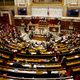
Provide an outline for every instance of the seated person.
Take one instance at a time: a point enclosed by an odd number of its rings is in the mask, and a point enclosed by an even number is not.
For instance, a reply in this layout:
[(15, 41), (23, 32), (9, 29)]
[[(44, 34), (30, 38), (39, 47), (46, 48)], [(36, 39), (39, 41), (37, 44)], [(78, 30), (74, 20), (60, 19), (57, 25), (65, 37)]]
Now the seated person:
[(64, 56), (63, 55), (61, 62), (61, 66), (64, 68), (68, 67), (67, 66), (67, 58)]
[(7, 62), (8, 62), (5, 58), (1, 64), (4, 66), (7, 66)]
[(47, 70), (48, 77), (52, 76), (51, 75), (51, 70)]
[(12, 66), (18, 68), (19, 68), (23, 67), (21, 63), (17, 60), (17, 61), (14, 62)]
[(36, 50), (36, 54), (40, 55), (41, 54), (40, 50)]
[(31, 55), (30, 51), (27, 49), (26, 52), (27, 55)]
[(10, 55), (9, 59), (12, 60), (16, 57), (16, 53), (14, 53)]
[(53, 56), (50, 60), (50, 62), (55, 62), (55, 58)]
[(51, 75), (51, 70), (47, 70), (48, 75)]

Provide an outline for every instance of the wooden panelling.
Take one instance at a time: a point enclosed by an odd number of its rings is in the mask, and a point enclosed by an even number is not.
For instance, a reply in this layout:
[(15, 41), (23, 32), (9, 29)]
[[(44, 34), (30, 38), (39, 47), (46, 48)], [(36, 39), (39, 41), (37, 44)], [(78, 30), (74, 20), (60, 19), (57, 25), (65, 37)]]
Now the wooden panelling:
[(80, 22), (75, 22), (73, 23), (75, 30), (80, 32)]
[[(27, 25), (30, 23), (30, 20), (33, 25), (35, 24), (39, 24), (39, 26), (43, 27), (41, 26), (46, 27), (44, 26), (48, 27), (48, 25), (53, 24), (53, 25), (56, 24), (57, 26), (58, 22), (57, 20), (52, 20), (54, 19), (50, 20), (46, 20), (45, 24), (41, 23), (40, 24), (40, 19), (15, 19), (15, 24), (16, 26), (20, 26), (23, 20), (23, 22), (26, 26)], [(71, 25), (71, 21), (69, 20), (64, 20), (60, 21), (61, 23), (61, 30), (70, 30), (69, 27)], [(73, 30), (78, 31), (80, 31), (80, 22), (76, 21), (74, 21), (72, 22)]]
[(31, 19), (24, 19), (24, 21), (25, 25), (29, 24), (30, 20)]
[(20, 26), (21, 24), (21, 19), (15, 19), (15, 24), (16, 26)]
[[(61, 30), (69, 30), (69, 28), (71, 21), (61, 21)], [(76, 21), (77, 22), (73, 21), (73, 25), (72, 25), (75, 31), (79, 31), (80, 33), (80, 22)]]
[(61, 29), (64, 30), (68, 30), (69, 29), (70, 21), (61, 21)]

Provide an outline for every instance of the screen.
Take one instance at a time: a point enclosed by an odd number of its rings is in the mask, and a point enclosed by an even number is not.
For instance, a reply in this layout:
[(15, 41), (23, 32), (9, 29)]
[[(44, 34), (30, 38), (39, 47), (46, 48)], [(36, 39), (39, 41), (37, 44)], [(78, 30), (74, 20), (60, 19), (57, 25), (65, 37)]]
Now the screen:
[(72, 9), (67, 11), (67, 16), (72, 17), (78, 17), (79, 15), (79, 10), (77, 9)]
[(26, 15), (27, 11), (26, 8), (19, 8), (18, 11), (18, 15)]

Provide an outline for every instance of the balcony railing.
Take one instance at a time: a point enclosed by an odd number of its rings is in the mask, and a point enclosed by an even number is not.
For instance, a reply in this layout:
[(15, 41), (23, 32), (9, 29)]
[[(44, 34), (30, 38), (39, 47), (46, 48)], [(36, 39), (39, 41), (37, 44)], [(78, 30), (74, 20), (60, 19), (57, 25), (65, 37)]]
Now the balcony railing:
[(63, 0), (32, 0), (33, 3), (38, 4), (50, 4), (48, 3), (53, 4), (62, 4)]
[(11, 6), (12, 5), (13, 7), (14, 3), (14, 0), (0, 0), (0, 6)]

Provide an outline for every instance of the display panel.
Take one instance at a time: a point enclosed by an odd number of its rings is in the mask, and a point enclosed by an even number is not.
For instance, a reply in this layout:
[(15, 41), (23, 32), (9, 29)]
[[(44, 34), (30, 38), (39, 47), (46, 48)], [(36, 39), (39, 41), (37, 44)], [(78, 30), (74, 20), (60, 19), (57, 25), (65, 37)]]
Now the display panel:
[(70, 9), (72, 10), (67, 10), (67, 16), (72, 17), (78, 17), (79, 15), (79, 10), (77, 9)]
[(27, 15), (27, 9), (25, 8), (18, 8), (18, 15)]

